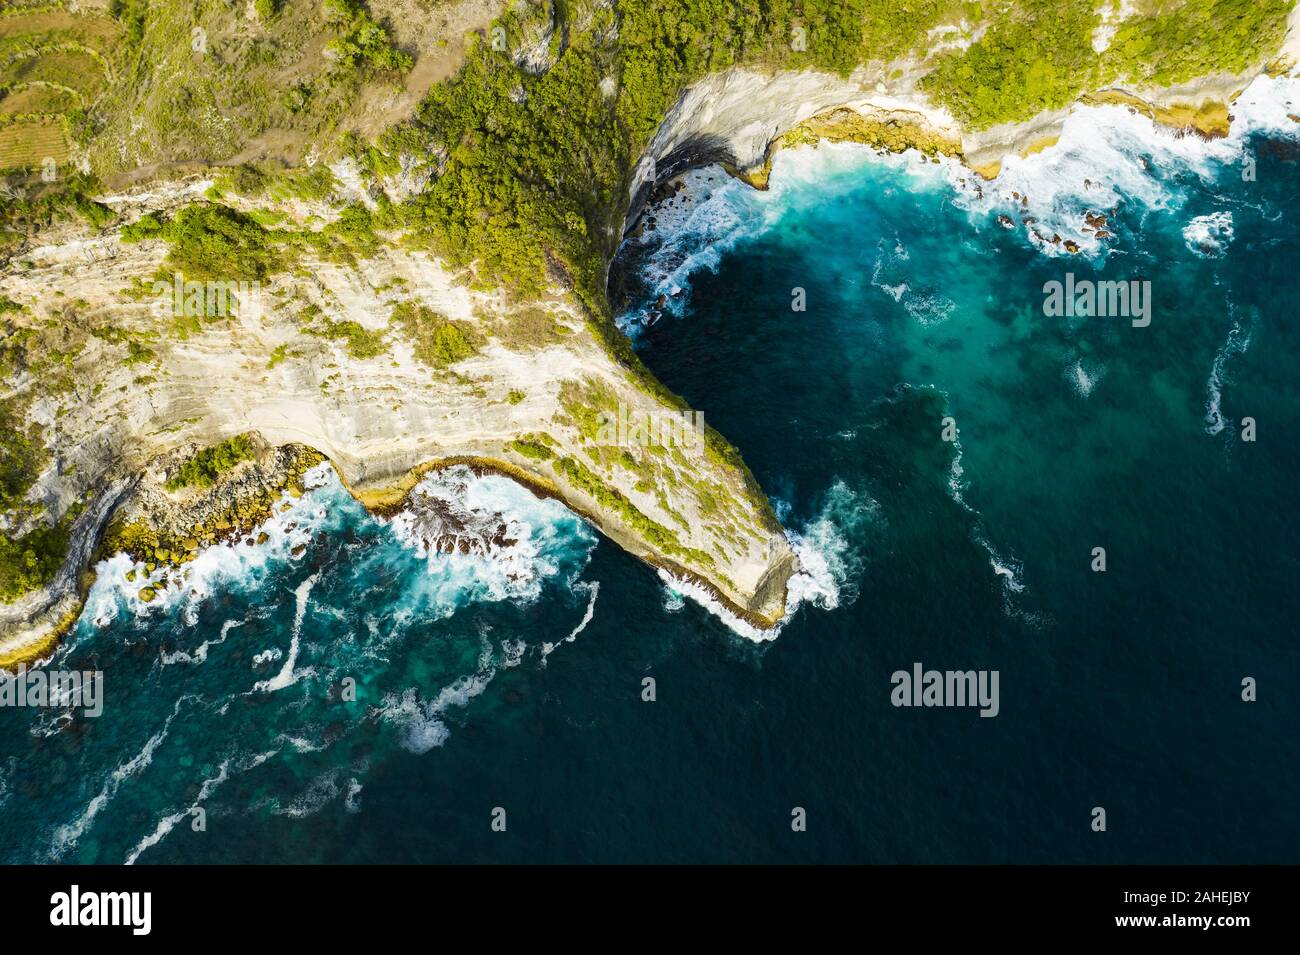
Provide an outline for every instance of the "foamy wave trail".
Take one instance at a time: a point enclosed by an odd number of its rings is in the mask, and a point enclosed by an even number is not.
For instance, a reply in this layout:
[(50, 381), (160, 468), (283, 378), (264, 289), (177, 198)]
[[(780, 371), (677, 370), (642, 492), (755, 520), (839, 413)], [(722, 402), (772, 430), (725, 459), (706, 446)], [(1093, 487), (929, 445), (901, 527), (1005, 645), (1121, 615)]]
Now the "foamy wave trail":
[[(987, 554), (992, 572), (1002, 581), (1005, 610), (1010, 615), (1014, 615), (1015, 609), (1011, 601), (1014, 595), (1022, 593), (1025, 589), (1022, 577), (1023, 565), (1016, 559), (1002, 556), (994, 547), (983, 530), (982, 515), (964, 499), (969, 485), (962, 462), (964, 453), (960, 438), (960, 430), (954, 427), (954, 438), (952, 442), (954, 450), (947, 482), (951, 499), (972, 517), (975, 523), (972, 538)], [(944, 415), (949, 416), (948, 396), (944, 394)]]
[(344, 797), (344, 805), (347, 812), (353, 814), (359, 813), (361, 808), (360, 801), (360, 797), (363, 787), (356, 777), (351, 777), (348, 781), (347, 788)]
[(160, 657), (160, 664), (164, 666), (180, 663), (199, 664), (206, 662), (210, 649), (224, 643), (233, 629), (244, 625), (249, 621), (245, 619), (237, 620), (232, 619), (224, 622), (216, 639), (202, 642), (193, 652), (183, 651), (177, 651), (173, 653), (164, 652)]
[[(822, 143), (779, 151), (774, 158), (768, 189), (761, 192), (727, 175), (715, 166), (688, 172), (681, 177), (685, 188), (669, 201), (653, 207), (656, 227), (626, 240), (624, 252), (631, 252), (637, 264), (637, 273), (647, 290), (639, 306), (617, 318), (620, 327), (632, 335), (664, 314), (683, 317), (689, 302), (691, 277), (702, 270), (715, 272), (723, 259), (747, 241), (779, 227), (790, 211), (806, 204), (811, 194), (821, 201), (835, 201), (836, 195), (860, 187), (863, 164), (873, 162), (891, 165), (902, 180), (914, 183), (917, 188), (934, 188), (943, 184), (943, 175), (915, 151), (900, 155), (879, 155), (854, 143)], [(934, 321), (946, 316), (942, 303), (936, 300), (928, 308), (917, 304), (918, 313)]]
[(937, 325), (947, 320), (956, 308), (956, 303), (941, 291), (942, 275), (935, 276), (937, 283), (926, 282), (924, 274), (905, 268), (911, 256), (903, 243), (896, 237), (891, 240), (880, 239), (870, 282), (896, 303), (901, 304), (910, 317), (920, 325), (927, 327)]
[(692, 581), (679, 579), (661, 568), (658, 573), (665, 586), (665, 608), (671, 611), (679, 610), (683, 598), (689, 598), (716, 617), (737, 634), (756, 643), (770, 642), (776, 639), (801, 606), (806, 604), (824, 610), (832, 610), (857, 598), (857, 583), (865, 564), (863, 549), (866, 528), (882, 520), (878, 504), (868, 496), (849, 488), (843, 481), (836, 481), (827, 493), (825, 502), (817, 516), (799, 531), (787, 530), (786, 534), (796, 558), (797, 569), (788, 582), (785, 610), (780, 620), (771, 629), (762, 629), (737, 616), (717, 599), (708, 589)]
[(58, 861), (73, 848), (93, 823), (98, 814), (113, 800), (121, 786), (149, 766), (158, 747), (166, 738), (182, 704), (192, 697), (180, 697), (161, 728), (148, 739), (139, 753), (126, 762), (121, 764), (110, 773), (99, 793), (91, 799), (76, 820), (58, 827), (54, 833), (49, 855), (50, 861)]
[[(204, 779), (194, 802), (186, 808), (170, 814), (159, 820), (153, 832), (142, 838), (126, 857), (124, 865), (133, 865), (144, 852), (160, 843), (177, 825), (186, 819), (193, 817), (195, 813), (220, 786), (230, 778), (231, 759), (225, 759), (220, 764), (215, 776)], [(244, 772), (259, 765), (276, 754), (275, 750), (255, 755), (239, 762), (235, 769), (236, 773)]]
[(1105, 376), (1105, 367), (1093, 361), (1081, 358), (1068, 367), (1065, 373), (1065, 377), (1075, 394), (1082, 398), (1089, 397)]
[(760, 210), (747, 193), (753, 191), (715, 167), (688, 171), (682, 178), (684, 187), (674, 198), (653, 208), (654, 228), (650, 229), (647, 219), (640, 237), (628, 239), (628, 245), (640, 251), (639, 274), (648, 287), (647, 304), (618, 318), (620, 327), (631, 334), (656, 320), (662, 312), (682, 317), (689, 300), (689, 284), (692, 275), (702, 269), (715, 271), (724, 256), (744, 238), (762, 230), (763, 220)]
[(307, 603), (311, 590), (319, 577), (318, 573), (308, 576), (295, 590), (296, 608), (292, 628), (289, 652), (281, 669), (275, 677), (255, 684), (251, 692), (271, 693), (290, 686), (313, 672), (310, 668), (302, 672), (295, 672), (299, 651), (302, 626), (305, 615)]
[(1244, 322), (1239, 318), (1235, 307), (1230, 306), (1233, 322), (1225, 341), (1216, 354), (1206, 384), (1207, 394), (1205, 424), (1206, 433), (1212, 435), (1220, 433), (1226, 426), (1226, 421), (1222, 413), (1222, 389), (1228, 381), (1228, 365), (1233, 357), (1245, 354), (1250, 344), (1253, 320)]
[[(631, 334), (665, 314), (681, 317), (689, 303), (691, 277), (703, 269), (715, 272), (723, 258), (748, 240), (780, 225), (786, 213), (814, 193), (820, 201), (833, 201), (837, 190), (860, 185), (865, 164), (891, 168), (900, 187), (927, 191), (946, 185), (977, 226), (1012, 228), (1045, 256), (1106, 255), (1119, 224), (1114, 215), (1124, 205), (1136, 206), (1139, 213), (1182, 208), (1189, 192), (1178, 182), (1180, 175), (1192, 175), (1209, 184), (1226, 166), (1250, 163), (1249, 140), (1255, 134), (1296, 137), (1300, 129), (1290, 117), (1300, 113), (1300, 79), (1260, 76), (1233, 102), (1230, 135), (1211, 141), (1156, 125), (1150, 118), (1122, 105), (1075, 106), (1054, 145), (1025, 157), (1008, 155), (994, 181), (986, 181), (957, 159), (945, 158), (934, 164), (914, 151), (885, 155), (863, 145), (825, 142), (780, 151), (774, 158), (768, 191), (761, 193), (709, 166), (683, 175), (684, 190), (652, 209), (657, 225), (625, 241), (647, 290), (638, 306), (618, 317), (619, 325)], [(888, 256), (877, 262), (871, 283), (905, 307), (914, 319), (926, 325), (943, 322), (952, 312), (952, 302), (935, 289), (918, 289), (889, 269)], [(1188, 225), (1197, 233), (1223, 220)], [(1220, 245), (1232, 236), (1214, 238)]]
[(484, 691), (496, 674), (497, 668), (490, 642), (484, 640), (476, 671), (447, 685), (431, 700), (422, 699), (418, 688), (412, 687), (399, 694), (389, 694), (385, 696), (379, 710), (381, 720), (396, 727), (400, 732), (403, 746), (412, 753), (422, 754), (442, 745), (451, 735), (444, 718), (448, 708), (453, 706), (463, 708)]
[(599, 581), (581, 582), (574, 585), (574, 591), (588, 594), (588, 601), (584, 615), (576, 627), (564, 638), (560, 641), (554, 642), (542, 642), (542, 652), (541, 665), (545, 666), (547, 657), (562, 643), (573, 643), (579, 634), (584, 630), (594, 617), (596, 602), (599, 592)]

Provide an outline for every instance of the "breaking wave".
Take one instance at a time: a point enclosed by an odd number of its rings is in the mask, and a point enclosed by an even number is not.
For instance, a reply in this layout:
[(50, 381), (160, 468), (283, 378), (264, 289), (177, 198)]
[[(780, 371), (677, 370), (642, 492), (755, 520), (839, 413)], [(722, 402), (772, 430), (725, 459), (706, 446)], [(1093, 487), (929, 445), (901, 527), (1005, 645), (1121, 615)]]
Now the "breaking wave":
[(831, 610), (854, 601), (858, 593), (858, 584), (866, 559), (866, 530), (884, 519), (878, 504), (866, 494), (852, 489), (842, 481), (836, 481), (829, 490), (817, 515), (798, 531), (787, 530), (786, 535), (797, 562), (797, 569), (788, 582), (784, 615), (771, 629), (760, 628), (739, 617), (725, 606), (706, 588), (692, 581), (678, 578), (662, 569), (658, 571), (665, 588), (664, 606), (671, 612), (680, 609), (683, 598), (689, 598), (720, 620), (738, 635), (757, 643), (774, 641), (801, 606), (808, 605), (823, 610)]

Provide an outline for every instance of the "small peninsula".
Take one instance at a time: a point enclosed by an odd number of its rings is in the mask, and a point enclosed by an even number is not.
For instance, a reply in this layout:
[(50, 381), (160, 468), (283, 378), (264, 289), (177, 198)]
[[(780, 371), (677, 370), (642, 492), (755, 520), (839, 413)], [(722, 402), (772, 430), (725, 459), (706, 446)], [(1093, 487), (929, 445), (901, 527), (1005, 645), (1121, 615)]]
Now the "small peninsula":
[[(616, 323), (608, 291), (614, 254), (658, 192), (682, 172), (711, 162), (762, 189), (776, 149), (828, 139), (960, 160), (987, 180), (1007, 157), (1045, 148), (1075, 103), (1123, 105), (1194, 136), (1224, 135), (1234, 99), (1258, 74), (1293, 71), (1300, 48), (1300, 20), (1281, 0), (1017, 0), (1013, 3), (808, 0), (792, 3), (426, 0), (264, 0), (251, 3), (83, 2), (0, 7), (0, 337), (4, 371), (0, 472), (0, 668), (44, 658), (78, 616), (96, 559), (119, 552), (178, 573), (207, 545), (256, 537), (284, 493), (301, 494), (304, 473), (328, 459), (351, 494), (378, 514), (398, 509), (424, 473), (457, 465), (505, 475), (570, 507), (627, 552), (711, 595), (727, 612), (762, 630), (780, 623), (797, 560), (767, 495), (724, 434), (652, 375)], [(608, 440), (608, 421), (681, 424), (675, 440)]]

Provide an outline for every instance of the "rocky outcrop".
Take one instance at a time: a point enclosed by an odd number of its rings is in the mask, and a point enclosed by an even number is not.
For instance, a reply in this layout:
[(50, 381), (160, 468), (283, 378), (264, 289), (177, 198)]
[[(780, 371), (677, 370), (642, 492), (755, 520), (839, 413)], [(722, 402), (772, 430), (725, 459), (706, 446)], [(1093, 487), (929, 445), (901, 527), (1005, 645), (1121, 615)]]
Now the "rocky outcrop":
[[(385, 241), (366, 259), (349, 262), (304, 255), (292, 268), (268, 276), (247, 305), (193, 322), (178, 321), (167, 289), (151, 287), (169, 249), (161, 240), (125, 244), (115, 229), (100, 234), (81, 225), (44, 236), (0, 270), (0, 294), (22, 307), (7, 317), (19, 328), (77, 328), (67, 365), (68, 385), (53, 391), (37, 374), (13, 381), (42, 425), (53, 459), (30, 492), (56, 518), (89, 493), (96, 501), (76, 527), (86, 529), (55, 582), (38, 596), (2, 610), (0, 653), (49, 646), (48, 636), (75, 616), (79, 578), (109, 517), (111, 544), (154, 562), (185, 561), (206, 543), (249, 532), (273, 492), (303, 468), (296, 447), (327, 456), (350, 491), (370, 507), (400, 503), (426, 469), (459, 462), (498, 471), (569, 505), (629, 552), (707, 588), (736, 613), (758, 626), (771, 626), (784, 613), (785, 583), (793, 569), (789, 547), (768, 504), (735, 453), (708, 428), (667, 445), (610, 439), (599, 431), (604, 419), (678, 420), (684, 409), (646, 375), (615, 358), (569, 293), (559, 288), (537, 301), (506, 306), (493, 294), (473, 292), (434, 258)], [(176, 459), (241, 434), (255, 434), (264, 449), (258, 461), (237, 467), (219, 497), (165, 489), (165, 478)], [(146, 211), (175, 209), (208, 188), (202, 180), (109, 198), (131, 218)], [(421, 322), (464, 329), (466, 349), (445, 357), (420, 337)], [(305, 204), (286, 208), (303, 222), (334, 213)], [(399, 308), (421, 317), (405, 324), (393, 318)], [(144, 474), (133, 497), (121, 496)]]

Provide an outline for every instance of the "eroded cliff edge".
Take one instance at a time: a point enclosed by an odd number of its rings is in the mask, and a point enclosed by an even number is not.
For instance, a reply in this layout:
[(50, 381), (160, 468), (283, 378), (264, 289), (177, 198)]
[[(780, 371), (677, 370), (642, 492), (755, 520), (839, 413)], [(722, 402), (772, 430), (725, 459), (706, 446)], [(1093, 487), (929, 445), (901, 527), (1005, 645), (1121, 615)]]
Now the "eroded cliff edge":
[[(733, 449), (713, 431), (683, 442), (609, 440), (600, 430), (610, 420), (660, 427), (691, 411), (640, 366), (594, 304), (590, 279), (548, 260), (544, 289), (503, 295), (472, 266), (456, 268), (368, 213), (448, 170), (442, 153), (423, 172), (404, 154), (381, 188), (377, 169), (339, 162), (321, 189), (309, 168), (284, 177), (270, 191), (211, 169), (97, 199), (105, 213), (43, 229), (6, 261), (0, 280), (7, 324), (5, 424), (25, 436), (20, 449), (41, 472), (3, 530), (18, 541), (40, 526), (62, 528), (67, 556), (49, 583), (0, 606), (4, 663), (40, 654), (75, 616), (86, 568), (112, 518), (165, 526), (171, 517), (202, 511), (232, 525), (261, 513), (254, 506), (230, 519), (224, 494), (263, 467), (265, 483), (292, 485), (293, 474), (270, 461), (282, 448), (309, 447), (328, 457), (352, 492), (374, 508), (394, 507), (425, 470), (456, 463), (497, 470), (568, 504), (632, 554), (704, 586), (732, 611), (760, 628), (778, 621), (795, 560), (766, 499)], [(715, 160), (762, 187), (773, 150), (787, 143), (833, 138), (957, 155), (985, 176), (995, 175), (1000, 158), (1049, 143), (1068, 109), (971, 132), (917, 90), (915, 63), (891, 61), (842, 76), (806, 70), (726, 70), (692, 84), (678, 98), (623, 181), (626, 198), (561, 225), (612, 250), (654, 187), (684, 168)], [(1227, 122), (1229, 101), (1255, 74), (1214, 75), (1170, 90), (1109, 88), (1084, 95), (1143, 109), (1174, 125), (1212, 136)], [(188, 312), (184, 281), (206, 279), (201, 255), (209, 242), (243, 260), (233, 274), (255, 281), (257, 291), (228, 310)], [(177, 475), (197, 454), (246, 435), (259, 450), (207, 489), (176, 484)], [(165, 540), (132, 539), (158, 560), (183, 562), (211, 536), (163, 527)], [(544, 46), (525, 71), (548, 69), (557, 52)], [(1280, 63), (1294, 63), (1295, 13)], [(515, 86), (506, 97), (521, 106), (528, 92)], [(598, 7), (591, 35), (603, 36)]]
[[(232, 289), (223, 315), (186, 315), (186, 289), (168, 281), (171, 244), (161, 237), (124, 241), (122, 226), (99, 232), (69, 225), (45, 234), (0, 272), (0, 295), (20, 306), (10, 347), (25, 349), (11, 398), (27, 396), (26, 413), (43, 427), (50, 460), (28, 496), (55, 520), (84, 505), (71, 530), (76, 544), (51, 585), (0, 608), (8, 655), (14, 658), (49, 646), (49, 635), (75, 617), (77, 580), (113, 514), (129, 507), (142, 484), (180, 511), (232, 480), (223, 474), (215, 489), (180, 485), (177, 469), (203, 449), (248, 434), (264, 449), (298, 444), (326, 455), (353, 494), (372, 508), (394, 507), (426, 470), (460, 462), (506, 474), (580, 512), (621, 547), (676, 576), (703, 584), (734, 612), (758, 627), (770, 626), (781, 617), (794, 558), (770, 507), (737, 455), (711, 428), (646, 374), (621, 362), (595, 334), (574, 298), (559, 284), (546, 297), (508, 305), (492, 291), (476, 292), (433, 257), (383, 240), (350, 262), (303, 253), (285, 270), (266, 273), (242, 302)], [(172, 215), (211, 189), (211, 180), (197, 179), (103, 201), (129, 222)], [(301, 222), (338, 220), (329, 202), (301, 203), (294, 211)], [(227, 193), (223, 208), (253, 212), (257, 202)], [(185, 560), (186, 549), (169, 546), (163, 559)]]

